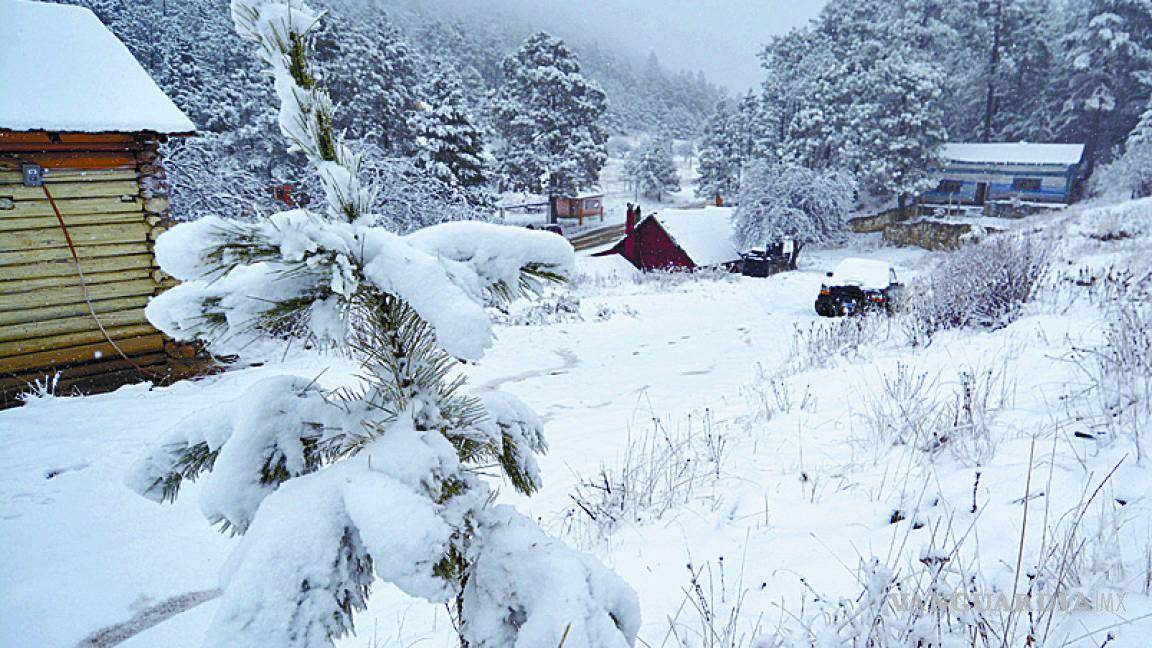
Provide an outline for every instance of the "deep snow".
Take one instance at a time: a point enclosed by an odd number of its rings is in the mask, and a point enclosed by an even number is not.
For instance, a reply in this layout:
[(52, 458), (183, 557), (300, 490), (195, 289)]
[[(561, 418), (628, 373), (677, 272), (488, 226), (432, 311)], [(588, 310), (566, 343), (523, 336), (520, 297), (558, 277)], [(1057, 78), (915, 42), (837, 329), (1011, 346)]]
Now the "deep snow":
[[(1011, 591), (1024, 501), (1033, 505), (1026, 545), (1039, 543), (1044, 518), (1062, 516), (1123, 457), (1125, 461), (1085, 520), (1092, 542), (1081, 585), (1085, 592), (1128, 591), (1124, 612), (1079, 612), (1063, 637), (1070, 638), (1150, 612), (1144, 556), (1152, 554), (1149, 501), (1152, 483), (1124, 440), (1108, 445), (1074, 436), (1063, 402), (1081, 380), (1069, 354), (1099, 340), (1100, 312), (1072, 286), (1060, 288), (1004, 330), (947, 332), (926, 349), (907, 346), (894, 323), (876, 322), (861, 345), (829, 364), (811, 360), (796, 334), (824, 324), (811, 307), (824, 274), (847, 256), (892, 262), (904, 282), (929, 266), (932, 253), (882, 247), (874, 237), (855, 237), (847, 249), (804, 251), (800, 270), (764, 279), (727, 277), (651, 280), (600, 277), (575, 283), (566, 294), (580, 301), (579, 318), (497, 327), (497, 341), (481, 364), (466, 368), (473, 390), (501, 388), (523, 399), (544, 418), (550, 450), (541, 462), (545, 488), (533, 498), (501, 495), (555, 533), (591, 552), (623, 576), (640, 594), (644, 623), (639, 636), (651, 646), (670, 645), (669, 618), (690, 638), (695, 612), (685, 601), (688, 563), (711, 570), (716, 591), (723, 562), (727, 605), (743, 592), (741, 626), (772, 632), (816, 592), (834, 597), (857, 596), (856, 563), (875, 555), (905, 569), (949, 534), (970, 536), (964, 545), (989, 591)], [(179, 421), (194, 419), (268, 376), (291, 373), (334, 387), (354, 382), (355, 365), (346, 360), (292, 350), (287, 359), (159, 389), (133, 385), (111, 394), (81, 398), (41, 398), (0, 414), (0, 624), (0, 646), (70, 646), (103, 629), (141, 619), (153, 624), (149, 609), (177, 597), (216, 589), (217, 575), (237, 540), (212, 531), (196, 509), (200, 483), (173, 505), (156, 505), (124, 486), (125, 473), (148, 444)], [(604, 538), (580, 523), (570, 497), (579, 483), (620, 462), (628, 443), (654, 427), (656, 421), (672, 433), (706, 428), (727, 445), (715, 479), (703, 480), (685, 501), (658, 517), (622, 521)], [(949, 395), (965, 370), (998, 381), (993, 453), (977, 468), (961, 454), (945, 452), (925, 464), (909, 449), (882, 443), (868, 433), (866, 401), (900, 371), (926, 375)], [(1152, 203), (1127, 211), (1085, 210), (1051, 220), (1066, 232), (1064, 268), (1147, 262), (1139, 253), (1152, 234)], [(358, 635), (339, 646), (451, 645), (452, 632), (445, 611), (380, 585), (358, 622)], [(217, 602), (208, 600), (160, 621), (124, 642), (124, 646), (199, 646)], [(1122, 624), (1110, 646), (1144, 646), (1152, 624)], [(1137, 237), (1105, 242), (1090, 237), (1107, 220), (1127, 220)], [(1033, 435), (1037, 459), (1031, 489), (1024, 495)], [(1100, 646), (1105, 636), (1097, 632), (1072, 644)]]

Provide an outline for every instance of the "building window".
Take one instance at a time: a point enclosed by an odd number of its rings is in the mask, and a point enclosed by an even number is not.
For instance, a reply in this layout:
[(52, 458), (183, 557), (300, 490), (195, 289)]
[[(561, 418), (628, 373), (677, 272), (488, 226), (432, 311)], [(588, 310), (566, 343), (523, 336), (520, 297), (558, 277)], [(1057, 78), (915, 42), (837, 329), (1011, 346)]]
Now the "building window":
[(1013, 179), (1012, 187), (1014, 191), (1033, 192), (1041, 190), (1041, 180), (1037, 178), (1020, 178), (1018, 177)]
[(584, 199), (583, 209), (586, 211), (593, 211), (599, 209), (600, 205), (599, 199)]
[(943, 193), (958, 193), (961, 191), (962, 183), (956, 180), (941, 180), (938, 187), (937, 191)]

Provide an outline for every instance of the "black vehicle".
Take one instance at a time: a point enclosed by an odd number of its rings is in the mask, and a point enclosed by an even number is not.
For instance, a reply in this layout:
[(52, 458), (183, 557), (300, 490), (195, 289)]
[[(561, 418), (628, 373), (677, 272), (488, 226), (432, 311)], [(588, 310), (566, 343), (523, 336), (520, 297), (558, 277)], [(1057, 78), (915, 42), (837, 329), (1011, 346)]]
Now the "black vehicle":
[(761, 248), (754, 248), (745, 253), (741, 254), (741, 275), (762, 278), (778, 273), (797, 269), (797, 258), (802, 244), (789, 239)]
[(853, 315), (879, 311), (892, 312), (895, 297), (902, 286), (898, 281), (895, 270), (885, 262), (863, 259), (850, 258), (841, 262), (834, 271), (827, 274), (828, 278), (821, 287), (815, 303), (815, 310), (820, 316), (831, 317)]

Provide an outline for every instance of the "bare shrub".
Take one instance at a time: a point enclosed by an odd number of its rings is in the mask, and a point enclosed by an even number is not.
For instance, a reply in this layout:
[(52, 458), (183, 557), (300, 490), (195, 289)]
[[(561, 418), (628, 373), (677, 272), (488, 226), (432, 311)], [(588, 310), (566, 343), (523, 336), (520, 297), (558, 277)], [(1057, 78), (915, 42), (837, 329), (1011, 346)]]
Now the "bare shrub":
[(1017, 236), (1001, 235), (951, 253), (924, 278), (908, 288), (898, 308), (904, 313), (903, 325), (913, 344), (927, 344), (936, 333), (944, 330), (966, 327), (1000, 328), (1012, 322), (1019, 316), (1022, 306), (1033, 300), (1051, 268), (1051, 248), (1049, 244), (1026, 235)]
[(794, 375), (810, 369), (830, 367), (845, 358), (858, 357), (864, 347), (886, 335), (888, 328), (887, 318), (879, 314), (837, 318), (826, 321), (812, 322), (808, 326), (796, 325), (789, 343), (789, 355), (779, 371), (780, 376)]
[(1104, 308), (1103, 340), (1096, 347), (1076, 350), (1072, 358), (1086, 381), (1086, 387), (1065, 399), (1073, 419), (1087, 428), (1084, 432), (1106, 443), (1126, 436), (1135, 444), (1138, 461), (1142, 461), (1144, 454), (1144, 438), (1152, 427), (1152, 294), (1148, 291), (1152, 276), (1137, 277), (1124, 272), (1110, 272), (1103, 277), (1095, 290)]
[(750, 423), (767, 422), (771, 420), (778, 414), (787, 414), (794, 410), (807, 411), (813, 407), (814, 399), (810, 387), (806, 385), (802, 392), (795, 391), (787, 380), (787, 376), (782, 375), (778, 372), (767, 372), (762, 365), (757, 364), (752, 382), (742, 387), (740, 391), (748, 403), (750, 412), (747, 418)]
[(724, 557), (720, 556), (715, 570), (710, 562), (698, 567), (689, 562), (686, 566), (688, 573), (688, 583), (683, 589), (685, 597), (676, 613), (668, 618), (669, 627), (661, 646), (673, 641), (675, 646), (682, 648), (759, 648), (764, 645), (757, 638), (762, 633), (760, 616), (746, 619), (744, 605), (749, 590), (743, 585), (743, 570), (733, 578), (727, 574)]
[(1011, 402), (1013, 386), (1003, 365), (998, 368), (962, 368), (957, 371), (955, 382), (945, 383), (940, 380), (940, 375), (917, 371), (901, 362), (893, 373), (881, 375), (877, 389), (865, 389), (862, 403), (865, 432), (862, 445), (882, 454), (891, 446), (909, 446), (930, 459), (946, 449), (958, 460), (968, 465), (983, 465), (995, 454), (996, 440), (994, 432), (998, 413)]
[[(975, 648), (1001, 648), (1005, 646), (1066, 646), (1102, 632), (1090, 630), (1072, 614), (1092, 609), (1104, 599), (1094, 595), (1118, 579), (1123, 567), (1115, 549), (1118, 530), (1125, 522), (1105, 493), (1117, 466), (1094, 485), (1088, 481), (1077, 504), (1052, 522), (1044, 511), (1039, 541), (1028, 541), (1030, 495), (1019, 500), (1023, 505), (1012, 588), (1001, 590), (982, 576), (979, 546), (965, 547), (977, 538), (970, 528), (957, 533), (950, 518), (933, 524), (926, 546), (908, 560), (871, 558), (860, 560), (854, 575), (858, 589), (849, 597), (823, 596), (804, 583), (810, 593), (797, 613), (784, 610), (791, 622), (760, 638), (757, 646), (796, 648), (801, 646), (828, 645), (876, 648), (923, 648), (929, 646), (969, 646)], [(893, 537), (888, 556), (900, 556), (908, 540), (907, 534)], [(1034, 455), (1030, 457), (1025, 493), (1031, 493)], [(1051, 478), (1041, 492), (1052, 492)], [(1123, 620), (1102, 630), (1126, 625)], [(1097, 506), (1101, 512), (1096, 516), (1089, 515)]]
[(670, 429), (658, 418), (653, 419), (650, 428), (638, 436), (629, 438), (622, 457), (617, 465), (602, 465), (595, 475), (580, 477), (570, 498), (574, 504), (565, 511), (563, 522), (564, 532), (572, 536), (576, 542), (590, 546), (610, 534), (622, 523), (641, 523), (660, 518), (675, 508), (697, 501), (714, 510), (721, 500), (716, 485), (721, 479), (728, 457), (728, 438), (713, 425), (710, 412), (706, 411), (703, 417), (689, 417), (684, 425)]

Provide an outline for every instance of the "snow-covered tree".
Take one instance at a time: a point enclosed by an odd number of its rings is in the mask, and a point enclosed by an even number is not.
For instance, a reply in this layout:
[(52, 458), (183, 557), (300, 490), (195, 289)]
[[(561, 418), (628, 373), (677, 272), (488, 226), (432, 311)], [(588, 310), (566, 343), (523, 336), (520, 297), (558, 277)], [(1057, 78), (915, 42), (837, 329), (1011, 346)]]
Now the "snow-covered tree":
[(202, 340), (224, 351), (257, 337), (300, 338), (346, 350), (362, 360), (361, 384), (330, 393), (310, 379), (293, 376), (268, 377), (231, 402), (190, 417), (169, 432), (136, 464), (128, 483), (157, 501), (176, 499), (185, 481), (202, 479), (200, 507), (211, 523), (244, 536), (222, 576), (223, 595), (205, 641), (206, 646), (305, 648), (327, 646), (352, 630), (353, 614), (364, 609), (376, 577), (411, 595), (448, 605), (463, 645), (479, 648), (514, 646), (624, 647), (633, 644), (639, 624), (636, 596), (622, 581), (591, 558), (571, 551), (508, 506), (497, 506), (482, 473), (497, 472), (520, 493), (531, 494), (541, 486), (535, 455), (545, 450), (541, 419), (514, 397), (498, 392), (470, 395), (455, 370), (458, 360), (477, 361), (493, 338), (485, 304), (533, 291), (540, 282), (559, 278), (573, 263), (573, 248), (559, 236), (485, 223), (445, 223), (402, 236), (371, 224), (374, 188), (360, 181), (359, 160), (336, 133), (333, 104), (308, 61), (313, 31), (321, 16), (297, 0), (232, 0), (236, 31), (252, 41), (275, 83), (280, 131), (321, 178), (324, 211), (293, 209), (257, 221), (210, 217), (179, 225), (157, 240), (158, 264), (183, 283), (152, 300), (146, 312), (151, 322), (176, 340)]
[(1086, 144), (1085, 157), (1089, 170), (1096, 162), (1108, 159), (1138, 121), (1152, 91), (1152, 4), (1144, 0), (1089, 0), (1079, 20), (1080, 24), (1068, 37), (1064, 65), (1067, 72), (1063, 81), (1067, 87), (1061, 120), (1061, 134), (1070, 141), (1082, 141)]
[(602, 121), (608, 105), (605, 94), (596, 83), (582, 75), (579, 60), (562, 41), (543, 32), (529, 37), (515, 53), (504, 60), (503, 69), (505, 79), (493, 102), (494, 126), (502, 141), (499, 157), (503, 174), (512, 189), (541, 193), (554, 197), (575, 195), (583, 189), (595, 186), (607, 158), (607, 134)]
[(680, 190), (680, 178), (673, 157), (671, 140), (664, 138), (652, 138), (638, 151), (635, 159), (631, 160), (628, 166), (629, 179), (635, 188), (643, 197), (660, 201), (666, 193), (672, 193)]
[(710, 200), (719, 197), (726, 200), (732, 200), (739, 186), (741, 158), (740, 153), (740, 137), (736, 131), (734, 114), (725, 100), (717, 103), (715, 110), (709, 119), (701, 146), (698, 167), (698, 179), (695, 195)]
[(764, 246), (788, 238), (803, 244), (831, 242), (842, 235), (855, 203), (856, 183), (849, 174), (838, 171), (817, 171), (794, 164), (775, 164), (756, 162), (746, 168), (736, 208), (732, 215), (734, 243), (742, 250)]
[(846, 145), (835, 158), (851, 170), (865, 187), (880, 195), (895, 195), (902, 211), (910, 198), (934, 186), (935, 182), (930, 176), (930, 170), (939, 166), (939, 155), (947, 134), (943, 127), (943, 108), (939, 103), (943, 80), (938, 71), (931, 66), (907, 57), (905, 52), (896, 50), (889, 56), (876, 62), (868, 73), (860, 75), (857, 97), (846, 114), (854, 129), (845, 135)]
[(488, 191), (483, 132), (465, 106), (461, 85), (452, 70), (443, 62), (438, 62), (424, 88), (423, 97), (409, 121), (409, 127), (415, 139), (415, 164), (448, 186), (464, 189), (480, 204), (490, 204), (492, 200)]
[(345, 20), (326, 22), (317, 33), (317, 65), (330, 92), (344, 107), (337, 116), (337, 127), (346, 131), (350, 137), (372, 139), (391, 155), (409, 154), (413, 149), (414, 137), (409, 127), (409, 120), (416, 108), (417, 92), (421, 79), (419, 58), (387, 15), (365, 4), (344, 4)]
[(1097, 171), (1092, 178), (1092, 187), (1095, 194), (1123, 198), (1134, 198), (1152, 196), (1152, 98), (1140, 121), (1127, 140), (1124, 153), (1111, 163)]

